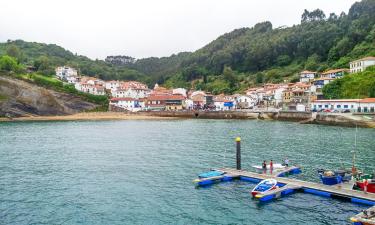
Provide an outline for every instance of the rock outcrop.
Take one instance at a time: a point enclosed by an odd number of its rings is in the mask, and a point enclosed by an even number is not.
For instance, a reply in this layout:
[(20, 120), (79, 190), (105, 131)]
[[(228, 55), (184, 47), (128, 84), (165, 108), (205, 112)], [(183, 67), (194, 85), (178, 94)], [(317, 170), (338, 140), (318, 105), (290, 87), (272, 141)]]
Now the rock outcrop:
[(0, 76), (0, 116), (12, 116), (10, 117), (28, 116), (67, 115), (93, 109), (97, 107), (97, 105), (83, 100), (75, 95), (59, 92), (41, 87), (35, 85), (21, 80), (15, 79), (5, 76)]

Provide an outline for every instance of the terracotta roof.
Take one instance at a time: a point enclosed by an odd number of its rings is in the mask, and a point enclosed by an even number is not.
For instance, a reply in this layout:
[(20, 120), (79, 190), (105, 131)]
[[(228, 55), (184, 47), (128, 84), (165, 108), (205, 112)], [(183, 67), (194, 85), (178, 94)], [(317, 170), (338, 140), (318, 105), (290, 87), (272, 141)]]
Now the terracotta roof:
[(375, 103), (375, 98), (364, 98), (366, 99), (362, 99), (358, 102), (363, 103)]
[(315, 72), (306, 70), (299, 73), (302, 74), (311, 74), (311, 73), (315, 74), (318, 72)]
[(112, 101), (131, 101), (138, 100), (133, 98), (127, 97), (123, 97), (121, 98), (113, 98), (109, 100)]
[(150, 95), (147, 99), (152, 101), (159, 100), (183, 100), (186, 98), (182, 95)]
[(344, 72), (349, 70), (347, 69), (332, 69), (334, 70), (329, 70), (322, 73), (322, 75), (331, 74), (331, 73)]
[(121, 82), (120, 84), (120, 88), (123, 89), (133, 89), (146, 90), (148, 89), (147, 85), (144, 84), (136, 81), (128, 81), (126, 82)]
[(316, 103), (323, 102), (321, 103), (328, 102), (326, 103), (331, 102), (358, 102), (362, 99), (328, 99), (324, 100), (316, 100), (312, 102), (318, 102)]
[(365, 57), (351, 62), (355, 62), (369, 60), (375, 60), (375, 57), (373, 56), (368, 56), (370, 57)]
[(314, 81), (323, 80), (335, 80), (335, 78), (323, 77), (319, 78), (314, 79)]

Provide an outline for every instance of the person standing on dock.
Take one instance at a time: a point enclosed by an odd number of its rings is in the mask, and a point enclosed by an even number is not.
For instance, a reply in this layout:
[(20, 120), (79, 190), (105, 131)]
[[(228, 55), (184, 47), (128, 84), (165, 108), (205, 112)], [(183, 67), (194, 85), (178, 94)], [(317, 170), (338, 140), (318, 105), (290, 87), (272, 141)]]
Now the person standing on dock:
[(273, 170), (273, 161), (271, 158), (270, 163), (270, 174), (272, 174)]
[(284, 164), (287, 168), (289, 165), (289, 159), (287, 158), (285, 158), (284, 163)]
[(265, 159), (262, 164), (263, 173), (265, 174), (267, 169), (267, 165)]

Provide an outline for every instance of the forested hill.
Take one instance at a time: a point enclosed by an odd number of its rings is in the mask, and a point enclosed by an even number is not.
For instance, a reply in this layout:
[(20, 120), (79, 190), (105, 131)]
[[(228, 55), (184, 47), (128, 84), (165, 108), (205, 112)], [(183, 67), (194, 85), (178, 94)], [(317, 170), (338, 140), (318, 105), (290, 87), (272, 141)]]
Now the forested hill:
[(185, 52), (168, 57), (139, 59), (133, 63), (122, 65), (113, 65), (101, 60), (92, 60), (86, 57), (76, 55), (58, 46), (20, 41), (14, 41), (0, 44), (0, 55), (7, 53), (17, 57), (22, 63), (35, 65), (39, 71), (47, 74), (53, 72), (53, 66), (66, 64), (79, 68), (82, 74), (97, 76), (103, 79), (134, 79), (146, 82), (150, 85), (156, 82), (169, 86), (190, 87), (207, 90), (215, 93), (239, 91), (253, 85), (258, 85), (264, 82), (281, 82), (285, 80), (292, 81), (297, 79), (296, 73), (304, 69), (321, 71), (331, 68), (348, 67), (349, 61), (365, 56), (375, 55), (375, 0), (363, 0), (352, 5), (347, 14), (343, 12), (339, 15), (332, 14), (327, 15), (319, 9), (311, 11), (305, 10), (302, 15), (300, 24), (289, 27), (274, 28), (270, 22), (261, 22), (250, 28), (237, 29), (221, 36), (204, 47), (192, 53)]

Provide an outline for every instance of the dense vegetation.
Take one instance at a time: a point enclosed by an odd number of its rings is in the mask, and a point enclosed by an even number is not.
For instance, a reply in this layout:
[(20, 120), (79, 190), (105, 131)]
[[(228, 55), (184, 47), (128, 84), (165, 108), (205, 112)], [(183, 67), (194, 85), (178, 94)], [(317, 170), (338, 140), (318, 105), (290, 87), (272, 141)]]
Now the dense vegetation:
[(347, 98), (352, 99), (358, 98), (373, 97), (375, 98), (375, 65), (367, 68), (364, 72), (357, 73), (344, 76), (342, 79), (337, 79), (327, 85), (325, 85), (323, 89), (323, 93), (326, 98), (333, 99)]
[(20, 63), (35, 66), (40, 74), (52, 74), (55, 66), (62, 65), (68, 65), (78, 68), (81, 74), (99, 77), (105, 80), (113, 79), (128, 80), (139, 80), (151, 85), (157, 82), (168, 87), (191, 87), (208, 90), (215, 94), (223, 92), (230, 93), (243, 90), (250, 86), (254, 86), (266, 82), (297, 81), (297, 72), (304, 69), (321, 71), (331, 68), (349, 67), (349, 61), (362, 57), (375, 55), (375, 0), (363, 0), (352, 5), (347, 15), (343, 13), (336, 15), (332, 13), (327, 16), (319, 9), (311, 11), (305, 10), (301, 17), (301, 24), (290, 27), (284, 27), (274, 28), (270, 22), (257, 23), (254, 27), (237, 29), (221, 36), (204, 47), (192, 53), (186, 52), (162, 58), (147, 58), (123, 65), (116, 65), (100, 60), (92, 60), (86, 57), (74, 54), (56, 45), (50, 45), (26, 42), (19, 40), (0, 44), (0, 56), (5, 54), (15, 57)]

